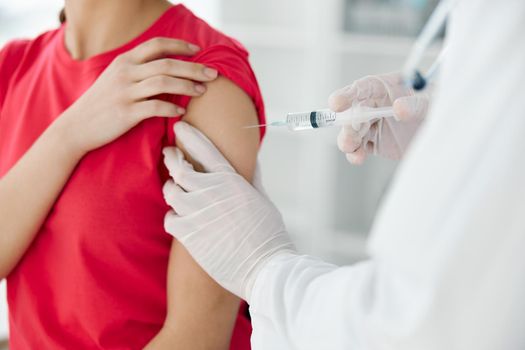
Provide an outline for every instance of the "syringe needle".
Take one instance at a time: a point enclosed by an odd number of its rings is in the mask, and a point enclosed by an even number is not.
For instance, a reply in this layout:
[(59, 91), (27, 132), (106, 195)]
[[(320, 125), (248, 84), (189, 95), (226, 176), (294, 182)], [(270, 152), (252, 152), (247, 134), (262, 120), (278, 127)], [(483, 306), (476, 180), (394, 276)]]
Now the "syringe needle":
[(273, 122), (264, 124), (260, 124), (254, 125), (244, 126), (243, 129), (254, 128), (258, 128), (272, 126), (286, 126), (286, 122), (284, 121), (277, 121)]
[(257, 125), (251, 125), (242, 127), (243, 129), (258, 128), (267, 126), (270, 124), (259, 124)]

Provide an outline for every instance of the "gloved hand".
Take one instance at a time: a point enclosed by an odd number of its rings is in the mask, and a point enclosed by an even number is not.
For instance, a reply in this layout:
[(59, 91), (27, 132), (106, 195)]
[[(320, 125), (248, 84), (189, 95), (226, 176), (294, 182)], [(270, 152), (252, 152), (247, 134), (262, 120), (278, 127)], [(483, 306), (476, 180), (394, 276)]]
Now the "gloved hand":
[(206, 173), (197, 172), (185, 159), (180, 149), (172, 147), (164, 149), (165, 163), (173, 179), (165, 184), (163, 191), (167, 203), (175, 209), (165, 217), (165, 229), (184, 245), (193, 257), (213, 279), (225, 288), (248, 301), (259, 269), (272, 257), (284, 251), (291, 251), (295, 249), (287, 233), (280, 212), (267, 197), (262, 189), (258, 170), (256, 173), (253, 186), (237, 173), (231, 165), (207, 138), (197, 130), (184, 122), (180, 122), (175, 125), (175, 133), (189, 155), (205, 169)]
[(422, 121), (427, 114), (429, 102), (429, 96), (424, 93), (416, 96), (411, 88), (407, 88), (404, 84), (401, 75), (397, 73), (382, 75), (368, 76), (356, 81), (352, 84), (333, 93), (329, 99), (329, 108), (336, 112), (341, 112), (353, 106), (382, 107), (393, 106), (396, 119), (392, 118), (379, 119), (371, 123), (360, 124), (357, 130), (352, 125), (344, 126), (338, 137), (338, 146), (342, 152), (346, 153), (347, 160), (354, 164), (360, 164), (364, 162), (368, 154), (373, 154), (392, 159), (400, 159), (404, 153)]

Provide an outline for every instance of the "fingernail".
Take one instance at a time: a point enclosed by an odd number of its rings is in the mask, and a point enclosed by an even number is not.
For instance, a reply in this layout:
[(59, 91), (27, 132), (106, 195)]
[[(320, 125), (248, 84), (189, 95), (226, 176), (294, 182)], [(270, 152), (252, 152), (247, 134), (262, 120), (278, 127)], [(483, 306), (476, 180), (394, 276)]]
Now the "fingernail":
[(210, 68), (205, 68), (204, 70), (204, 74), (208, 77), (213, 79), (217, 78), (218, 74), (218, 71), (214, 69)]
[(180, 115), (182, 115), (186, 113), (186, 110), (184, 108), (180, 107), (177, 108), (177, 113)]
[(206, 87), (204, 85), (200, 84), (195, 84), (194, 88), (196, 92), (200, 93), (201, 94), (205, 93), (206, 91)]
[(200, 47), (194, 44), (190, 44), (192, 43), (188, 44), (189, 49), (194, 52), (198, 52), (202, 49)]

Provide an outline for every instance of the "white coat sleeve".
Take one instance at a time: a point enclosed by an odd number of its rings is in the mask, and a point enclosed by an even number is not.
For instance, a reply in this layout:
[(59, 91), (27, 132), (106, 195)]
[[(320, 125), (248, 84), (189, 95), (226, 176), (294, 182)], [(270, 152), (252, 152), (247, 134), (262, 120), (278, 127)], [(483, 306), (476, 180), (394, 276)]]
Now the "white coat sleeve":
[(448, 31), (449, 54), (444, 66), (433, 110), (401, 166), (375, 224), (369, 244), (369, 260), (353, 266), (339, 268), (310, 257), (285, 254), (276, 257), (266, 265), (258, 277), (250, 300), (254, 331), (252, 342), (254, 350), (279, 349), (323, 350), (364, 349), (442, 350), (467, 349), (525, 349), (525, 253), (525, 95), (523, 85), (525, 77), (525, 1), (464, 0), (458, 7)]

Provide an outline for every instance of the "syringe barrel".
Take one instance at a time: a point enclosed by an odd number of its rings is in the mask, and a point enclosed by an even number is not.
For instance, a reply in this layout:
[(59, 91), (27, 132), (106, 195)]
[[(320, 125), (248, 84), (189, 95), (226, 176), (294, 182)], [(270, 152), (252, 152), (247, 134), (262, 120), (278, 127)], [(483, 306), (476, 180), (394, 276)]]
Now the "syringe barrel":
[(345, 125), (349, 124), (357, 126), (362, 123), (371, 122), (382, 118), (395, 117), (392, 106), (386, 107), (365, 107), (357, 106), (347, 110), (343, 112), (337, 113), (336, 119), (337, 117), (336, 125)]
[(289, 129), (293, 131), (308, 130), (310, 129), (321, 128), (333, 125), (335, 122), (337, 117), (336, 113), (327, 109), (322, 110), (318, 110), (307, 112), (289, 113), (286, 118), (286, 123)]
[(356, 128), (361, 124), (382, 118), (394, 116), (392, 107), (379, 107), (381, 108), (363, 107), (358, 106), (349, 109), (343, 112), (337, 113), (327, 109), (318, 110), (307, 112), (289, 113), (286, 118), (286, 124), (290, 130), (295, 131), (308, 130), (337, 125), (351, 125)]

